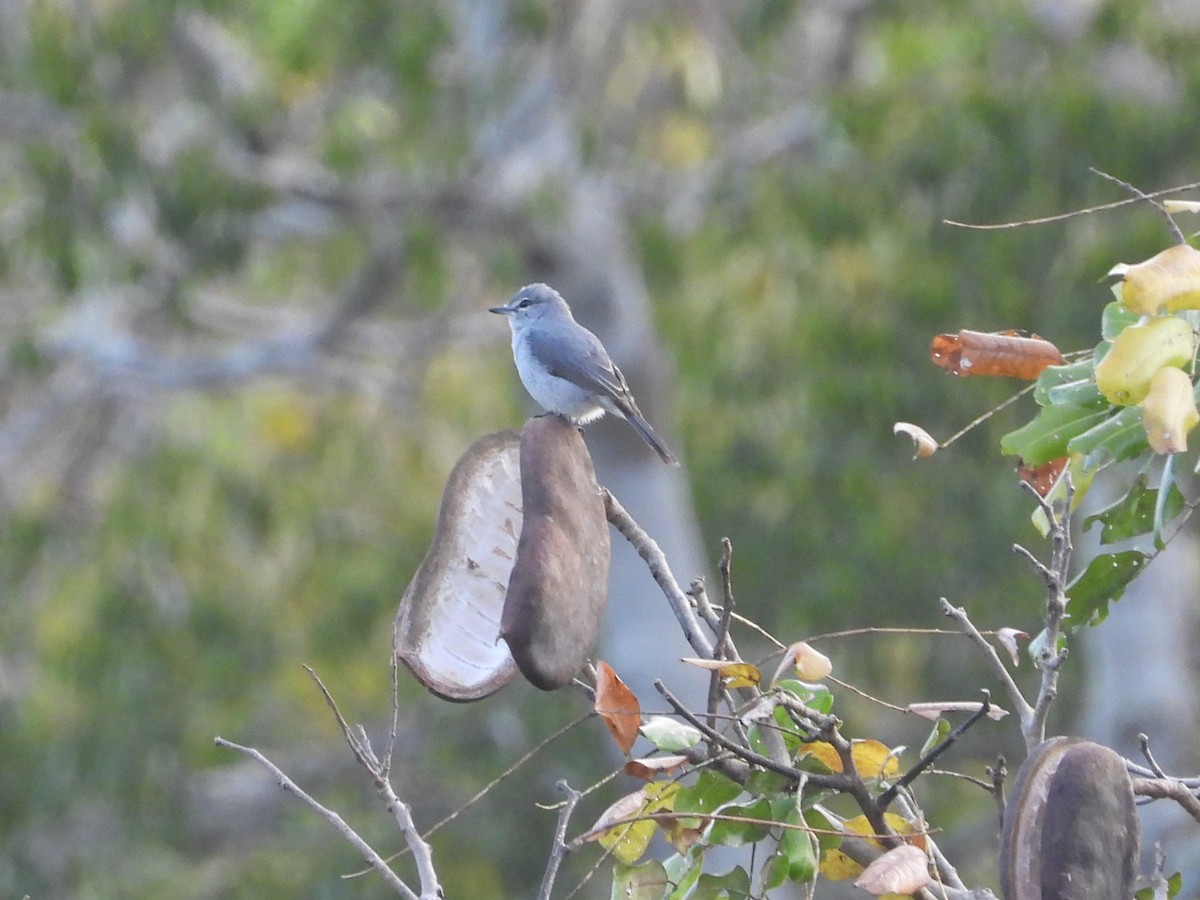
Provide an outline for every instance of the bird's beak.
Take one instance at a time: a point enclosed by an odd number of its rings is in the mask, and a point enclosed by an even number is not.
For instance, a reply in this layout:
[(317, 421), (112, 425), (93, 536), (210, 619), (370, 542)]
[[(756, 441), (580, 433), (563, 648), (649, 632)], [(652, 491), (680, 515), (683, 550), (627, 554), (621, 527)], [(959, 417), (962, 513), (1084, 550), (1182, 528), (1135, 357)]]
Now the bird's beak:
[(489, 312), (502, 315), (510, 314), (514, 310), (508, 306), (498, 306), (489, 308)]

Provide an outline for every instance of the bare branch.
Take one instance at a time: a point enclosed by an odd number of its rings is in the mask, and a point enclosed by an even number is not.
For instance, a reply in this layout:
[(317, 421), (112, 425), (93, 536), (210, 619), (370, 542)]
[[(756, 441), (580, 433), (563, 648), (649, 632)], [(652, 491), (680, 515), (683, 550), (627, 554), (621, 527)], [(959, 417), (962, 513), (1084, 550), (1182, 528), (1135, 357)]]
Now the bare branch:
[[(410, 900), (423, 900), (396, 875), (372, 847), (347, 824), (338, 813), (325, 807), (304, 791), (258, 750), (228, 741), (218, 736), (213, 740), (217, 746), (238, 751), (253, 758), (271, 772), (281, 787), (301, 800), (337, 829), (349, 843), (355, 847), (374, 871), (378, 872), (397, 894)], [(430, 895), (436, 897), (441, 894)]]
[(983, 700), (979, 709), (935, 746), (882, 794), (875, 800), (881, 809), (885, 810), (899, 792), (910, 784), (941, 755), (953, 745), (962, 735), (987, 714), (991, 707), (989, 691), (983, 690)]
[(1200, 824), (1200, 800), (1183, 782), (1170, 778), (1133, 778), (1133, 791), (1135, 795), (1152, 799), (1168, 799), (1173, 800), (1178, 804)]
[(566, 841), (566, 834), (570, 818), (583, 795), (574, 789), (564, 780), (558, 780), (557, 785), (558, 789), (566, 794), (566, 800), (560, 808), (551, 852), (538, 894), (538, 900), (550, 900), (558, 870), (562, 861), (571, 850)]
[(647, 564), (651, 574), (664, 593), (689, 643), (700, 657), (712, 659), (714, 650), (713, 644), (703, 632), (695, 612), (671, 571), (664, 554), (654, 540), (641, 528), (608, 490), (601, 489), (609, 522), (625, 537)]
[[(1003, 230), (1059, 222), (1073, 218), (1118, 208), (1138, 202), (1143, 198), (1132, 198), (1107, 203), (1074, 211), (1034, 219), (1012, 222), (989, 224), (977, 224), (965, 223), (947, 219), (943, 220), (944, 224), (972, 230)], [(1158, 198), (1200, 188), (1200, 181), (1148, 193), (1147, 198)]]
[(375, 753), (362, 726), (357, 726), (357, 731), (349, 726), (329, 691), (311, 667), (304, 665), (305, 669), (317, 685), (336, 719), (347, 743), (356, 759), (371, 776), (377, 792), (384, 801), (387, 811), (395, 820), (408, 847), (412, 853), (422, 887), (421, 900), (443, 897), (443, 893), (432, 860), (432, 849), (422, 837), (414, 823), (409, 806), (398, 798), (392, 786), (384, 765)]
[[(1023, 735), (1026, 731), (1027, 723), (1032, 723), (1033, 715), (1033, 708), (1027, 701), (1003, 663), (995, 649), (976, 628), (963, 608), (952, 606), (944, 596), (940, 601), (943, 613), (957, 622), (962, 630), (980, 650), (993, 673), (1001, 683), (1022, 724)], [(1026, 746), (1032, 746), (1027, 735)]]
[(1098, 176), (1116, 184), (1127, 190), (1137, 198), (1151, 204), (1166, 220), (1174, 241), (1177, 245), (1186, 244), (1186, 239), (1183, 233), (1163, 204), (1143, 192), (1134, 185), (1107, 173), (1094, 167), (1089, 167), (1089, 171)]

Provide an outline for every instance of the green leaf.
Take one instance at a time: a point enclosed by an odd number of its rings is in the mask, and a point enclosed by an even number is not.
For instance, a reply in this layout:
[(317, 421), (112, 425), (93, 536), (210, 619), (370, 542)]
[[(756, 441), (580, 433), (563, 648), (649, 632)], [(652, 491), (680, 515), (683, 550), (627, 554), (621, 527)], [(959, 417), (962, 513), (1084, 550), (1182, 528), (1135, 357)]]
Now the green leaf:
[(750, 879), (746, 871), (740, 867), (736, 867), (723, 875), (704, 874), (698, 880), (695, 891), (691, 896), (691, 900), (745, 900), (750, 894)]
[(1116, 462), (1136, 456), (1148, 449), (1148, 444), (1143, 426), (1140, 406), (1127, 406), (1119, 409), (1116, 413), (1068, 441), (1067, 453), (1084, 455), (1084, 469), (1093, 469), (1105, 462)]
[(781, 853), (777, 853), (769, 858), (764, 866), (762, 873), (763, 888), (768, 891), (773, 890), (783, 885), (788, 879), (790, 867), (787, 857)]
[(1101, 326), (1101, 332), (1104, 340), (1109, 341), (1115, 339), (1117, 335), (1127, 327), (1137, 322), (1140, 316), (1126, 308), (1123, 304), (1115, 301), (1106, 305), (1102, 313)]
[(812, 828), (816, 830), (816, 835), (819, 851), (823, 854), (840, 846), (841, 838), (836, 832), (840, 829), (828, 817), (819, 810), (814, 808), (810, 808), (804, 811), (804, 821)]
[(670, 886), (666, 871), (659, 861), (649, 861), (636, 865), (628, 865), (620, 862), (614, 864), (611, 896), (613, 900), (662, 900)]
[(783, 790), (789, 783), (789, 779), (781, 774), (764, 770), (756, 769), (750, 772), (745, 783), (745, 791), (754, 796), (763, 796), (777, 794)]
[(923, 757), (935, 747), (943, 741), (950, 732), (951, 728), (949, 721), (943, 718), (939, 717), (922, 747), (918, 756)]
[(806, 705), (815, 711), (822, 714), (829, 714), (833, 705), (834, 697), (829, 688), (823, 685), (810, 684), (793, 679), (786, 679), (777, 682), (776, 686), (794, 695)]
[(1054, 405), (1049, 397), (1055, 390), (1067, 385), (1080, 382), (1091, 381), (1094, 385), (1094, 366), (1092, 360), (1086, 359), (1077, 362), (1065, 365), (1047, 367), (1040, 374), (1035, 384), (1034, 399), (1041, 406)]
[(769, 833), (769, 824), (772, 820), (770, 802), (763, 797), (754, 803), (743, 806), (727, 806), (721, 809), (721, 815), (725, 815), (756, 819), (765, 824), (758, 824), (720, 820), (715, 821), (708, 836), (709, 843), (737, 847), (763, 840)]
[[(779, 839), (779, 850), (788, 859), (788, 878), (799, 883), (807, 883), (815, 877), (817, 866), (817, 857), (812, 838), (807, 831), (794, 828), (785, 829)], [(793, 809), (783, 821), (790, 824), (805, 824), (799, 810)]]
[(703, 872), (703, 845), (695, 845), (684, 855), (674, 854), (665, 862), (664, 866), (668, 880), (673, 887), (666, 900), (684, 900), (690, 896), (692, 890)]
[[(1178, 504), (1173, 504), (1172, 490), (1177, 492), (1175, 481), (1175, 474), (1176, 464), (1179, 457), (1175, 453), (1167, 456), (1162, 470), (1153, 519), (1154, 537), (1154, 547), (1160, 551), (1165, 548), (1165, 541), (1162, 534), (1165, 523), (1174, 518), (1182, 509), (1186, 502), (1180, 493)], [(1178, 509), (1172, 511), (1172, 505), (1177, 505)]]
[(1109, 405), (1107, 400), (1096, 385), (1094, 377), (1087, 378), (1059, 385), (1049, 389), (1045, 395), (1047, 403), (1043, 405), (1064, 406), (1076, 406), (1095, 409)]
[(676, 752), (693, 747), (701, 740), (701, 734), (699, 730), (690, 725), (667, 716), (651, 716), (643, 723), (639, 732), (658, 749), (665, 752)]
[(1002, 437), (1000, 446), (1002, 454), (1020, 456), (1027, 465), (1036, 466), (1068, 454), (1067, 444), (1073, 438), (1100, 423), (1109, 415), (1108, 409), (1094, 410), (1073, 406), (1049, 406), (1041, 409), (1032, 421)]
[[(1110, 544), (1148, 533), (1155, 529), (1155, 512), (1159, 497), (1159, 490), (1148, 488), (1148, 476), (1143, 473), (1137, 477), (1126, 495), (1108, 507), (1086, 518), (1082, 526), (1086, 532), (1098, 521), (1102, 526), (1100, 537), (1101, 544)], [(1186, 499), (1175, 484), (1171, 482), (1165, 502), (1164, 519), (1172, 519), (1182, 511), (1186, 504)]]
[(744, 788), (726, 776), (710, 769), (705, 769), (700, 774), (695, 784), (681, 789), (675, 797), (673, 811), (679, 815), (713, 813), (742, 794)]
[(1065, 589), (1068, 596), (1067, 612), (1074, 622), (1096, 625), (1107, 617), (1109, 603), (1119, 600), (1128, 584), (1140, 573), (1151, 557), (1141, 551), (1129, 550), (1117, 553), (1100, 555), (1094, 558), (1085, 570)]

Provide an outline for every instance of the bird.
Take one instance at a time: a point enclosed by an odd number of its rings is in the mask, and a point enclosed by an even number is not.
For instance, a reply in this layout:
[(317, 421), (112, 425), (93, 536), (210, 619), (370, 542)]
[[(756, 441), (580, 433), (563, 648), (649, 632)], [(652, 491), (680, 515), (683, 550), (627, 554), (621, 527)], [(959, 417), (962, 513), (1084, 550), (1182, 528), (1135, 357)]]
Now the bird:
[(520, 379), (531, 397), (548, 412), (560, 415), (581, 426), (608, 412), (627, 421), (637, 434), (669, 465), (679, 465), (678, 460), (654, 431), (639, 409), (625, 379), (598, 338), (575, 320), (570, 308), (558, 291), (542, 282), (523, 286), (505, 305), (488, 308), (490, 312), (505, 316), (511, 329), (513, 355)]

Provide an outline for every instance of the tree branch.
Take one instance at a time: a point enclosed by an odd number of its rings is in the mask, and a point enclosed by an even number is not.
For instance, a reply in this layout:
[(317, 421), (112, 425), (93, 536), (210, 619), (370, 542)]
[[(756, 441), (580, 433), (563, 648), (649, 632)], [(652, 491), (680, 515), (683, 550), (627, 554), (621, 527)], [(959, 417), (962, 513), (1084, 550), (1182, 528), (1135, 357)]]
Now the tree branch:
[[(270, 771), (281, 787), (301, 800), (337, 829), (349, 843), (353, 845), (372, 869), (378, 872), (396, 893), (407, 900), (423, 900), (396, 875), (372, 847), (347, 824), (338, 813), (325, 807), (304, 791), (258, 750), (228, 741), (218, 736), (214, 740), (216, 746), (234, 750), (250, 756)], [(441, 893), (430, 896), (439, 897)]]

